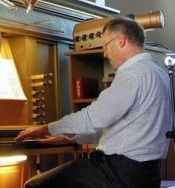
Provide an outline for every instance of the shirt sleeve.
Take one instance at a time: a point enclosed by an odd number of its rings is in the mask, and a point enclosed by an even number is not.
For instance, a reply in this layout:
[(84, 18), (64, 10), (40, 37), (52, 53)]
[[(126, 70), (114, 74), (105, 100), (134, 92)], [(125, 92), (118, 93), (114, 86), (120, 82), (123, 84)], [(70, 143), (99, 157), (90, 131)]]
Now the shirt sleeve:
[(102, 133), (103, 132), (99, 131), (94, 134), (92, 134), (88, 135), (90, 134), (82, 135), (76, 135), (74, 139), (78, 144), (83, 144), (87, 143), (98, 144), (99, 142), (100, 137)]
[(139, 88), (138, 83), (137, 77), (134, 72), (129, 72), (125, 71), (117, 72), (117, 73), (110, 87), (101, 92), (97, 100), (87, 107), (78, 112), (70, 114), (57, 121), (48, 124), (49, 131), (51, 135), (68, 134), (84, 135), (96, 133), (99, 129), (104, 129), (112, 125), (118, 121), (128, 113), (135, 103), (138, 93)]

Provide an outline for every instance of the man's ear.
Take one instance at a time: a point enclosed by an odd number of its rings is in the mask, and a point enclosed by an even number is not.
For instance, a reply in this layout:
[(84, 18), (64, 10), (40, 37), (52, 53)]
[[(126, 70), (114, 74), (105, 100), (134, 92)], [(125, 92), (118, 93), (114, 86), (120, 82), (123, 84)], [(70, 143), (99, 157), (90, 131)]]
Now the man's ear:
[(121, 34), (118, 38), (118, 42), (120, 47), (123, 48), (126, 44), (127, 40), (126, 36)]

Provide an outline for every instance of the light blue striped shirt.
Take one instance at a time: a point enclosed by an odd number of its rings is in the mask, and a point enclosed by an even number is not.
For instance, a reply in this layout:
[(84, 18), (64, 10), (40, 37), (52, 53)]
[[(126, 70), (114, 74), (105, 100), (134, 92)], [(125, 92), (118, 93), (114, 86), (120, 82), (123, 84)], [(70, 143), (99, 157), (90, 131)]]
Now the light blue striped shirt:
[(70, 133), (76, 134), (76, 141), (82, 143), (87, 141), (91, 142), (93, 140), (98, 142), (97, 149), (99, 149), (110, 155), (116, 153), (138, 161), (144, 161), (165, 158), (168, 150), (169, 141), (165, 136), (166, 132), (172, 129), (172, 117), (171, 106), (169, 77), (167, 73), (153, 62), (151, 55), (147, 53), (142, 53), (131, 58), (121, 65), (116, 72), (115, 77), (110, 87), (101, 92), (97, 100), (87, 107), (78, 112), (66, 116), (60, 120), (55, 122), (49, 123), (49, 131), (51, 135), (56, 135)]

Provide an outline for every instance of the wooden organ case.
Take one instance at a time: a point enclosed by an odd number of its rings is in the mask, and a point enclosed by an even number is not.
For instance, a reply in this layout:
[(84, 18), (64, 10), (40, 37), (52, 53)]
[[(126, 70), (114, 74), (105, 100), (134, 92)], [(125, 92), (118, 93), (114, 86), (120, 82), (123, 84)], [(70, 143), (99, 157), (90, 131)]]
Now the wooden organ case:
[(59, 118), (58, 101), (58, 94), (59, 88), (57, 80), (58, 76), (57, 63), (57, 56), (56, 43), (52, 42), (48, 40), (38, 40), (37, 38), (29, 37), (21, 36), (23, 37), (9, 37), (9, 43), (12, 50), (13, 57), (17, 67), (24, 91), (28, 101), (28, 120), (29, 124), (44, 124), (55, 120)]
[(11, 125), (24, 124), (28, 125), (33, 124), (44, 124), (55, 120), (59, 118), (58, 99), (59, 95), (58, 74), (57, 54), (56, 43), (52, 41), (39, 39), (33, 37), (14, 35), (7, 33), (2, 33), (3, 37), (7, 39), (9, 44), (9, 47), (12, 53), (13, 57), (20, 79), (22, 87), (27, 99), (26, 101), (14, 100), (0, 100), (1, 105), (4, 106), (0, 111), (0, 125)]
[[(50, 36), (38, 33), (31, 34), (24, 30), (16, 30), (4, 27), (0, 28), (1, 36), (1, 50), (3, 47), (6, 59), (10, 58), (13, 59), (18, 75), (20, 79), (20, 83), (26, 99), (22, 100), (16, 99), (0, 99), (0, 156), (18, 154), (28, 154), (28, 161), (23, 166), (23, 167), (16, 170), (10, 176), (16, 178), (14, 185), (17, 188), (22, 188), (25, 181), (37, 173), (36, 162), (40, 159), (36, 156), (32, 156), (36, 151), (37, 147), (42, 154), (41, 147), (45, 150), (48, 149), (33, 143), (30, 145), (29, 143), (19, 144), (14, 143), (13, 138), (22, 130), (33, 125), (41, 126), (46, 123), (57, 120), (60, 116), (59, 101), (59, 92), (58, 67), (58, 54), (57, 45), (58, 41)], [(9, 181), (0, 176), (1, 181), (0, 186), (7, 187), (9, 187), (3, 183)], [(32, 154), (25, 148), (30, 148)], [(17, 184), (17, 178), (21, 182)], [(2, 44), (5, 39), (6, 45)]]

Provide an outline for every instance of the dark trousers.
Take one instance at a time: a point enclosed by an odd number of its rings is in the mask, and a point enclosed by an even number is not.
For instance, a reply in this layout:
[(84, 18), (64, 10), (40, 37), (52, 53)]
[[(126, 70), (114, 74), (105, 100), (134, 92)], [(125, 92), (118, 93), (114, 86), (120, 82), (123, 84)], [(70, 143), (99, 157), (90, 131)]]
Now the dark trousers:
[(95, 151), (90, 154), (90, 159), (78, 159), (73, 162), (69, 162), (61, 166), (55, 168), (31, 179), (25, 184), (25, 188), (160, 188), (160, 161), (158, 160), (142, 162), (138, 162), (121, 155), (106, 155), (100, 151)]

